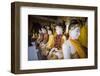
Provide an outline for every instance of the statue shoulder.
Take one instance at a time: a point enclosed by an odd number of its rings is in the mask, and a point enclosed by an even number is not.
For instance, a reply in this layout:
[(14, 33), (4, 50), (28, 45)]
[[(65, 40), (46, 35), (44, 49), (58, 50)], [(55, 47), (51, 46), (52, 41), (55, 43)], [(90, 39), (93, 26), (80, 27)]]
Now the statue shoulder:
[(70, 43), (69, 40), (67, 40), (63, 43), (63, 47), (70, 47)]

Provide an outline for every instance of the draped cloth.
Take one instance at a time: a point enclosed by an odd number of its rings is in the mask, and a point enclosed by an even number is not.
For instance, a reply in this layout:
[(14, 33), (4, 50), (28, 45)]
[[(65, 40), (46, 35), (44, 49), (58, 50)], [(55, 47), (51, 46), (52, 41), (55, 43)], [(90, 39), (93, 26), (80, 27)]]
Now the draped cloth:
[(54, 47), (54, 36), (53, 35), (49, 35), (49, 39), (47, 43), (47, 48), (49, 48), (50, 49)]
[(86, 56), (85, 51), (86, 51), (82, 46), (78, 40), (74, 40), (70, 39), (71, 44), (73, 45), (77, 53), (80, 58), (86, 58)]
[(52, 59), (50, 60), (55, 59), (63, 59), (62, 45), (64, 43), (65, 37), (62, 35), (57, 35), (54, 37), (53, 35), (52, 40), (51, 38), (49, 43), (53, 45), (53, 46), (49, 53), (48, 58), (48, 59)]
[(82, 26), (82, 27), (80, 31), (80, 33), (79, 40), (82, 45), (87, 48), (88, 46), (88, 29), (87, 25), (86, 25)]
[(54, 40), (54, 47), (60, 49), (62, 49), (62, 45), (66, 39), (67, 38), (63, 35), (57, 35)]
[(60, 49), (62, 44), (62, 35), (57, 35), (55, 38), (55, 42), (54, 47)]

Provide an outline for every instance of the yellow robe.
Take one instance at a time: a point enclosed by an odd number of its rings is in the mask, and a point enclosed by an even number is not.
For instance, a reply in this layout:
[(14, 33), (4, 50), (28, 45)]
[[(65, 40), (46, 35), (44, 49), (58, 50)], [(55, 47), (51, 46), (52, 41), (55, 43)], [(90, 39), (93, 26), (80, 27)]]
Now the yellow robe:
[(80, 58), (86, 58), (86, 56), (85, 51), (86, 51), (81, 45), (79, 42), (80, 41), (70, 39), (71, 44), (73, 45), (76, 51), (76, 52)]
[(87, 48), (88, 46), (88, 30), (87, 25), (85, 25), (81, 28), (80, 33), (79, 40), (82, 45)]
[(49, 48), (50, 49), (54, 47), (54, 36), (53, 35), (49, 35), (49, 39), (47, 43), (47, 48)]
[[(63, 48), (59, 49), (58, 51), (53, 51), (49, 54), (48, 59), (51, 60), (58, 59), (62, 59), (63, 57), (63, 54), (61, 49)], [(47, 47), (49, 47), (51, 49), (54, 48), (55, 41), (54, 40), (56, 39), (53, 39), (57, 36), (53, 35), (50, 35), (49, 38), (49, 42), (48, 40)], [(63, 35), (62, 37), (61, 44), (62, 45), (66, 39), (67, 38)], [(59, 58), (56, 54), (62, 55), (62, 57)], [(50, 51), (51, 51), (52, 50), (50, 50)], [(60, 50), (60, 51), (59, 52), (59, 50)]]

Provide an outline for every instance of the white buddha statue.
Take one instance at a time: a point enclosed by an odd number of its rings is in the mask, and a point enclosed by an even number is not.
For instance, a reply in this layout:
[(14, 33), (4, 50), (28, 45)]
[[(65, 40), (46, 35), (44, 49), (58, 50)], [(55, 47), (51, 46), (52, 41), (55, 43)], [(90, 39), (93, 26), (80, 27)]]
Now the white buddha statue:
[(64, 42), (63, 47), (62, 45), (63, 51), (64, 59), (79, 58), (85, 58), (86, 57), (85, 50), (82, 46), (78, 40), (78, 39), (80, 35), (80, 25), (78, 21), (76, 20), (72, 20), (72, 21), (69, 26), (69, 30), (68, 28), (69, 32), (69, 36), (68, 40)]

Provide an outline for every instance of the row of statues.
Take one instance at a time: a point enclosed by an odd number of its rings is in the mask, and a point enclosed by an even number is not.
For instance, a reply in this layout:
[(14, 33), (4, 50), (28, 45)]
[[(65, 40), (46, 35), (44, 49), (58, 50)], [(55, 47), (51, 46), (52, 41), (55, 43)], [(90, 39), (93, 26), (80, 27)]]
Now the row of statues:
[(54, 31), (53, 29), (49, 27), (45, 28), (44, 27), (40, 28), (38, 35), (39, 36), (36, 36), (33, 34), (32, 38), (35, 38), (35, 42), (38, 50), (39, 50), (41, 57), (41, 59), (46, 60), (61, 59), (70, 59), (83, 58), (87, 58), (87, 35), (88, 37), (87, 32), (87, 25), (81, 26), (79, 22), (77, 21), (79, 20), (73, 20), (68, 24), (66, 26), (66, 30), (64, 31), (62, 27), (62, 26), (57, 25), (54, 27), (55, 29)]

